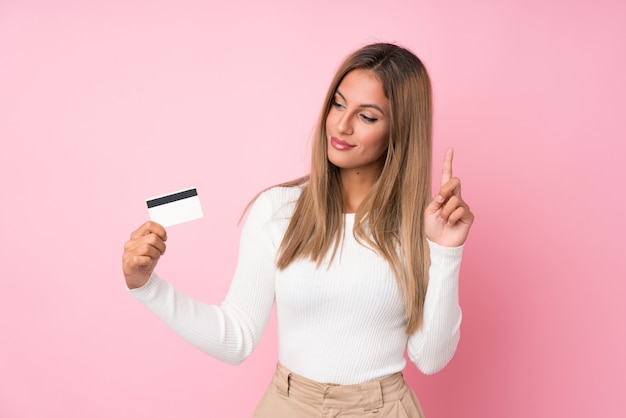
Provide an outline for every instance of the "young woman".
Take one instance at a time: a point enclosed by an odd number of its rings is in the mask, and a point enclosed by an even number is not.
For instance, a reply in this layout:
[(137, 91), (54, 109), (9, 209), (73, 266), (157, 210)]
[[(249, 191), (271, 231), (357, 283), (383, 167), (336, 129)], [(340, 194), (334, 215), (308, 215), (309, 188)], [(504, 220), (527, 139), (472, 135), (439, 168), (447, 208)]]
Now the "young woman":
[(427, 72), (419, 59), (405, 48), (383, 43), (366, 46), (350, 55), (337, 72), (326, 97), (313, 142), (311, 171), (308, 176), (264, 191), (254, 200), (243, 228), (237, 269), (227, 296), (220, 306), (202, 304), (180, 293), (153, 271), (165, 249), (166, 231), (159, 225), (148, 221), (131, 234), (123, 255), (123, 269), (129, 291), (187, 341), (214, 357), (238, 365), (252, 352), (263, 332), (275, 300), (277, 309), (279, 344), (279, 363), (271, 385), (255, 411), (257, 417), (329, 417), (334, 416), (423, 417), (418, 401), (402, 377), (405, 350), (422, 373), (435, 373), (447, 364), (455, 352), (460, 333), (461, 312), (458, 302), (458, 278), (463, 244), (474, 218), (461, 196), (460, 180), (452, 176), (452, 149), (445, 153), (440, 190), (431, 200), (431, 89)]

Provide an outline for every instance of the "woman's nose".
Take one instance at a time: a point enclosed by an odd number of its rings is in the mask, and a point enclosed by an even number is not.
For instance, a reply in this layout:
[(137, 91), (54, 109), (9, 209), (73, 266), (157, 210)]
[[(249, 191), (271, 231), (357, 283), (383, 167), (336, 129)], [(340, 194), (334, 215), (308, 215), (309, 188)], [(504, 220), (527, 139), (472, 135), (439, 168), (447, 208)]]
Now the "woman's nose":
[(351, 115), (347, 112), (344, 112), (340, 114), (338, 121), (337, 128), (339, 133), (341, 134), (348, 135), (352, 134), (353, 130), (352, 121)]

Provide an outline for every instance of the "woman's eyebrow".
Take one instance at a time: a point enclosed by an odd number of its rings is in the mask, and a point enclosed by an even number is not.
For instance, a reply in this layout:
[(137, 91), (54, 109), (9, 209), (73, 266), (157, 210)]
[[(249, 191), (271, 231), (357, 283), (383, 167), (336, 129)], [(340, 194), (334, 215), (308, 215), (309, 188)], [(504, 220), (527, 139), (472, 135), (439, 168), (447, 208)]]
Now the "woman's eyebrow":
[[(359, 107), (362, 108), (372, 108), (377, 110), (384, 115), (385, 115), (385, 113), (378, 105), (372, 104), (360, 104)], [(344, 101), (348, 101), (345, 98), (345, 97), (337, 88), (336, 93), (336, 94), (340, 96)]]

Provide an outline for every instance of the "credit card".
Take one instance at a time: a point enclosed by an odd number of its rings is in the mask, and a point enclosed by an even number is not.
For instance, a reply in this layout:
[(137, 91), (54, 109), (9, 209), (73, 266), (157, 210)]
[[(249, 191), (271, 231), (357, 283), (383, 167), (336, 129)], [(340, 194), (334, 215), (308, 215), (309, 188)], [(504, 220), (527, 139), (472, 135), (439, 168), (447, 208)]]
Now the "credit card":
[(166, 227), (202, 218), (203, 214), (200, 202), (196, 188), (192, 188), (151, 198), (146, 201), (149, 213), (150, 219)]

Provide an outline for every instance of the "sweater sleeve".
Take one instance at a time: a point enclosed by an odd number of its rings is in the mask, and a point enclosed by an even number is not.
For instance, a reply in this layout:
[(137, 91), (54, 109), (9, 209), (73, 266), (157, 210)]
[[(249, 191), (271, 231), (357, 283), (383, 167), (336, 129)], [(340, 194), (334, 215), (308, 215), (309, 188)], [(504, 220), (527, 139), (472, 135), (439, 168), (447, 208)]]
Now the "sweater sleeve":
[(450, 248), (441, 246), (429, 241), (431, 265), (429, 272), (429, 282), (425, 300), (423, 325), (418, 331), (409, 337), (407, 349), (409, 357), (414, 364), (425, 374), (433, 374), (443, 369), (452, 358), (456, 350), (460, 337), (460, 327), (462, 315), (459, 303), (458, 292), (459, 274), (463, 247)]
[(262, 193), (253, 205), (242, 230), (237, 268), (226, 297), (220, 306), (201, 303), (175, 290), (173, 286), (154, 273), (145, 285), (137, 289), (129, 290), (130, 294), (142, 303), (176, 333), (191, 344), (204, 352), (218, 359), (231, 364), (239, 364), (249, 356), (258, 343), (268, 321), (274, 301), (275, 252), (276, 247), (272, 241), (269, 229), (273, 210), (268, 198)]

